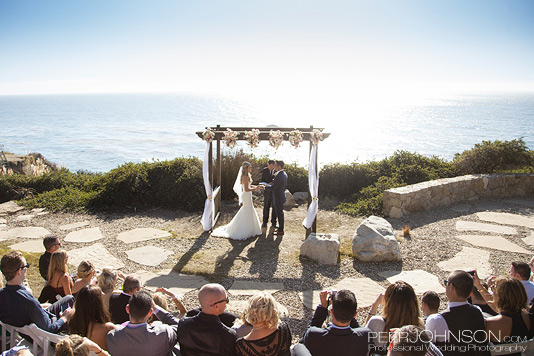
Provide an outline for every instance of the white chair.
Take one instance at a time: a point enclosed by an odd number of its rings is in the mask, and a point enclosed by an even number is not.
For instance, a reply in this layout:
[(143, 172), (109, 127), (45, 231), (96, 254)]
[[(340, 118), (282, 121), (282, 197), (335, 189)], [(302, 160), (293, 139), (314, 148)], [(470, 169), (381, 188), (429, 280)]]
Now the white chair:
[(522, 356), (534, 356), (534, 339), (530, 339), (522, 342), (505, 344), (490, 345), (491, 353), (492, 356), (496, 356), (507, 355), (520, 352)]
[[(2, 342), (1, 352), (8, 350), (14, 346), (18, 346), (25, 343), (27, 347), (31, 346), (29, 342), (21, 337), (20, 333), (28, 335), (31, 334), (31, 330), (30, 330), (28, 325), (21, 327), (17, 327), (4, 323), (0, 321), (0, 326), (2, 330), (1, 333), (1, 344)], [(8, 331), (10, 335), (8, 341), (7, 335)]]
[(31, 336), (33, 340), (33, 354), (37, 356), (40, 348), (43, 356), (55, 355), (55, 351), (51, 345), (51, 343), (58, 343), (62, 339), (66, 337), (66, 335), (54, 334), (43, 330), (38, 327), (33, 323), (28, 326), (31, 334), (28, 336)]

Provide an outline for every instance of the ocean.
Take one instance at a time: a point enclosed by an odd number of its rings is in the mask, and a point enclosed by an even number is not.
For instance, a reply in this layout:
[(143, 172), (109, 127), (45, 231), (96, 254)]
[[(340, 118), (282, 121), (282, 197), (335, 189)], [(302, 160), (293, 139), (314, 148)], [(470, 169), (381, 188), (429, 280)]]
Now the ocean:
[[(205, 144), (195, 133), (216, 125), (262, 127), (270, 125), (284, 127), (322, 127), (332, 135), (319, 145), (318, 158), (321, 165), (333, 162), (362, 162), (381, 159), (392, 154), (397, 150), (405, 150), (428, 155), (436, 155), (449, 160), (457, 153), (470, 148), (484, 140), (509, 140), (523, 137), (528, 147), (534, 150), (534, 93), (468, 94), (390, 101), (386, 98), (371, 100), (347, 96), (340, 98), (271, 98), (239, 99), (214, 95), (167, 94), (95, 94), (0, 96), (0, 143), (5, 151), (21, 154), (39, 152), (49, 160), (72, 171), (85, 170), (96, 172), (106, 172), (124, 163), (171, 159), (182, 156), (194, 156), (202, 158)], [(304, 143), (300, 149), (292, 148), (286, 140), (277, 151), (263, 141), (258, 148), (250, 149), (243, 141), (236, 147), (259, 156), (263, 155), (307, 166), (310, 144)]]

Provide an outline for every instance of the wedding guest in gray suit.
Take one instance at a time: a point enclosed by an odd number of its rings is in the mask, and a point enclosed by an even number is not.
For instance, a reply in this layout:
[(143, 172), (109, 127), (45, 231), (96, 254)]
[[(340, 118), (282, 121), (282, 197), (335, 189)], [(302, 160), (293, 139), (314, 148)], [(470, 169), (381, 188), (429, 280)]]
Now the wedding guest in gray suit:
[[(137, 355), (142, 356), (148, 355), (155, 356), (169, 356), (178, 341), (177, 328), (178, 320), (171, 314), (155, 305), (151, 296), (147, 291), (138, 291), (132, 295), (126, 308), (130, 318), (130, 322), (124, 326), (120, 326), (116, 329), (109, 332), (106, 338), (109, 353), (114, 356), (133, 356)], [(148, 325), (147, 320), (153, 314), (163, 323), (155, 325)]]

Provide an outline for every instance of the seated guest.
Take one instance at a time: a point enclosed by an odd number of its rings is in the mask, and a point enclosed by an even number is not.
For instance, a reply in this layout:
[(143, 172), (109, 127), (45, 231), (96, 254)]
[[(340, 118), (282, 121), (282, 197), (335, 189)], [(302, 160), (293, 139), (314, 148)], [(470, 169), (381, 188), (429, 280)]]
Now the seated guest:
[(236, 333), (221, 322), (218, 316), (225, 311), (226, 305), (229, 302), (225, 288), (218, 284), (206, 284), (199, 290), (198, 297), (202, 310), (196, 316), (181, 319), (178, 326), (178, 341), (182, 356), (205, 355), (235, 355), (235, 349)]
[[(485, 317), (488, 316), (494, 316), (499, 314), (491, 308), (489, 304), (485, 301), (483, 297), (479, 291), (476, 284), (475, 284), (472, 291), (471, 296), (471, 304), (472, 304), (479, 307), (482, 311), (482, 312), (486, 314)], [(488, 288), (487, 284), (485, 283), (481, 283), (481, 287), (485, 290), (489, 289)]]
[(109, 331), (113, 330), (116, 326), (110, 322), (109, 312), (104, 307), (102, 297), (102, 293), (99, 287), (90, 285), (82, 288), (78, 293), (75, 300), (75, 312), (70, 321), (68, 327), (69, 333), (76, 334), (86, 337), (98, 344), (100, 348), (107, 350), (106, 340), (106, 336)]
[(528, 264), (523, 262), (512, 262), (509, 272), (511, 276), (520, 280), (523, 284), (525, 288), (527, 295), (527, 304), (531, 304), (532, 300), (534, 297), (534, 283), (530, 281), (531, 270)]
[(174, 315), (179, 319), (185, 316), (187, 311), (184, 305), (180, 299), (172, 292), (168, 289), (163, 287), (159, 287), (161, 288), (156, 289), (156, 293), (153, 295), (153, 299), (156, 305), (157, 305), (168, 311), (169, 311), (167, 300), (165, 299), (165, 295), (169, 296), (172, 300), (178, 310), (178, 315)]
[(439, 296), (436, 292), (432, 291), (427, 291), (423, 293), (421, 301), (421, 309), (423, 313), (424, 319), (426, 322), (426, 319), (429, 315), (438, 313), (440, 304), (440, 300)]
[(524, 287), (520, 280), (513, 277), (508, 276), (506, 277), (498, 277), (495, 282), (493, 298), (499, 311), (499, 315), (487, 318), (486, 321), (486, 330), (494, 343), (515, 343), (534, 337), (534, 324), (533, 319), (534, 315), (528, 313), (527, 309), (527, 299)]
[(121, 272), (114, 269), (110, 267), (104, 267), (97, 278), (97, 284), (101, 289), (103, 293), (103, 299), (106, 310), (109, 310), (109, 301), (112, 294), (120, 294), (123, 293), (119, 290), (115, 290), (119, 276), (124, 280), (126, 278)]
[(423, 328), (413, 325), (406, 325), (396, 330), (392, 336), (392, 340), (388, 349), (388, 356), (442, 356), (441, 351), (431, 342), (431, 338)]
[(126, 276), (123, 286), (123, 292), (120, 294), (115, 294), (111, 295), (109, 302), (109, 310), (111, 317), (111, 321), (115, 324), (121, 324), (129, 320), (129, 316), (126, 310), (130, 297), (136, 292), (140, 290), (141, 286), (139, 279), (133, 276)]
[(56, 356), (91, 356), (91, 351), (95, 354), (101, 356), (109, 356), (109, 354), (98, 345), (94, 342), (87, 338), (74, 334), (66, 337), (56, 344), (55, 351)]
[(472, 275), (462, 270), (456, 270), (449, 275), (448, 279), (444, 281), (446, 289), (446, 295), (449, 300), (448, 309), (438, 314), (434, 314), (428, 317), (426, 323), (426, 328), (433, 336), (433, 341), (446, 344), (436, 346), (443, 346), (442, 351), (444, 355), (449, 356), (464, 355), (489, 355), (486, 338), (474, 337), (474, 335), (484, 335), (485, 331), (485, 324), (482, 312), (479, 308), (468, 303), (467, 299), (471, 293), (474, 284)]
[(42, 278), (48, 281), (48, 272), (51, 254), (56, 251), (61, 247), (61, 243), (60, 243), (58, 238), (54, 235), (51, 234), (44, 237), (43, 242), (44, 247), (46, 251), (40, 256), (39, 263), (39, 271)]
[(48, 284), (53, 288), (57, 295), (63, 297), (67, 295), (71, 295), (72, 293), (73, 282), (72, 279), (67, 272), (67, 267), (68, 255), (66, 251), (62, 250), (59, 250), (52, 253), (48, 272)]
[(84, 287), (91, 284), (95, 284), (93, 278), (95, 274), (95, 268), (92, 262), (88, 261), (83, 261), (78, 265), (77, 272), (77, 278), (73, 285), (72, 292), (74, 296)]
[[(130, 322), (115, 329), (109, 332), (106, 339), (109, 352), (114, 356), (133, 356), (137, 355), (142, 356), (148, 355), (155, 356), (169, 356), (177, 341), (177, 328), (178, 320), (171, 314), (154, 305), (151, 295), (145, 291), (137, 291), (131, 297), (127, 306), (127, 310), (130, 317)], [(147, 320), (154, 313), (163, 324), (148, 325)], [(210, 339), (213, 337), (212, 330), (205, 330), (201, 338)], [(205, 355), (209, 353), (202, 353)]]
[(245, 318), (253, 327), (249, 334), (242, 338), (236, 340), (236, 356), (252, 356), (256, 355), (269, 356), (290, 356), (291, 333), (287, 324), (279, 320), (278, 304), (271, 295), (262, 292), (250, 298), (244, 313)]
[(0, 290), (0, 320), (3, 322), (13, 326), (20, 327), (34, 323), (41, 329), (53, 333), (57, 333), (64, 329), (73, 312), (71, 308), (75, 299), (71, 296), (67, 296), (53, 304), (45, 310), (41, 306), (37, 300), (23, 285), (29, 265), (21, 253), (17, 251), (13, 251), (3, 256), (0, 262), (0, 269), (7, 282), (6, 286)]
[[(398, 281), (388, 286), (384, 294), (380, 294), (372, 305), (369, 313), (367, 326), (372, 332), (372, 340), (375, 347), (375, 352), (385, 353), (387, 345), (389, 341), (389, 333), (391, 329), (399, 328), (405, 325), (410, 325), (423, 326), (423, 322), (420, 315), (419, 301), (412, 286), (403, 281)], [(384, 306), (381, 315), (376, 315), (378, 307), (382, 302)]]
[[(357, 312), (357, 301), (355, 296), (350, 290), (341, 290), (337, 292), (332, 292), (324, 291), (320, 292), (320, 299), (321, 303), (316, 309), (313, 317), (309, 326), (300, 342), (305, 345), (306, 350), (301, 347), (301, 345), (296, 345), (293, 351), (295, 355), (306, 355), (307, 350), (314, 356), (340, 356), (351, 355), (364, 356), (368, 354), (369, 350), (369, 339), (371, 331), (369, 328), (355, 327), (350, 325), (358, 325), (355, 319)], [(327, 328), (322, 328), (322, 325), (330, 312), (332, 321)], [(332, 307), (329, 312), (328, 306), (331, 301)]]

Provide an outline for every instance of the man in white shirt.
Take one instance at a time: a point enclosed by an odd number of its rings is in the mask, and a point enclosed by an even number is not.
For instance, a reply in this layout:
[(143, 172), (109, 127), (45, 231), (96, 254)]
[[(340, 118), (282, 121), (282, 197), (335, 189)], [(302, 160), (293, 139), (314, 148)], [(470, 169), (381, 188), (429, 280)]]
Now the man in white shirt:
[(509, 273), (513, 277), (519, 279), (523, 284), (525, 288), (527, 295), (527, 299), (529, 305), (531, 302), (534, 297), (534, 283), (530, 281), (531, 270), (528, 264), (523, 262), (512, 262)]

